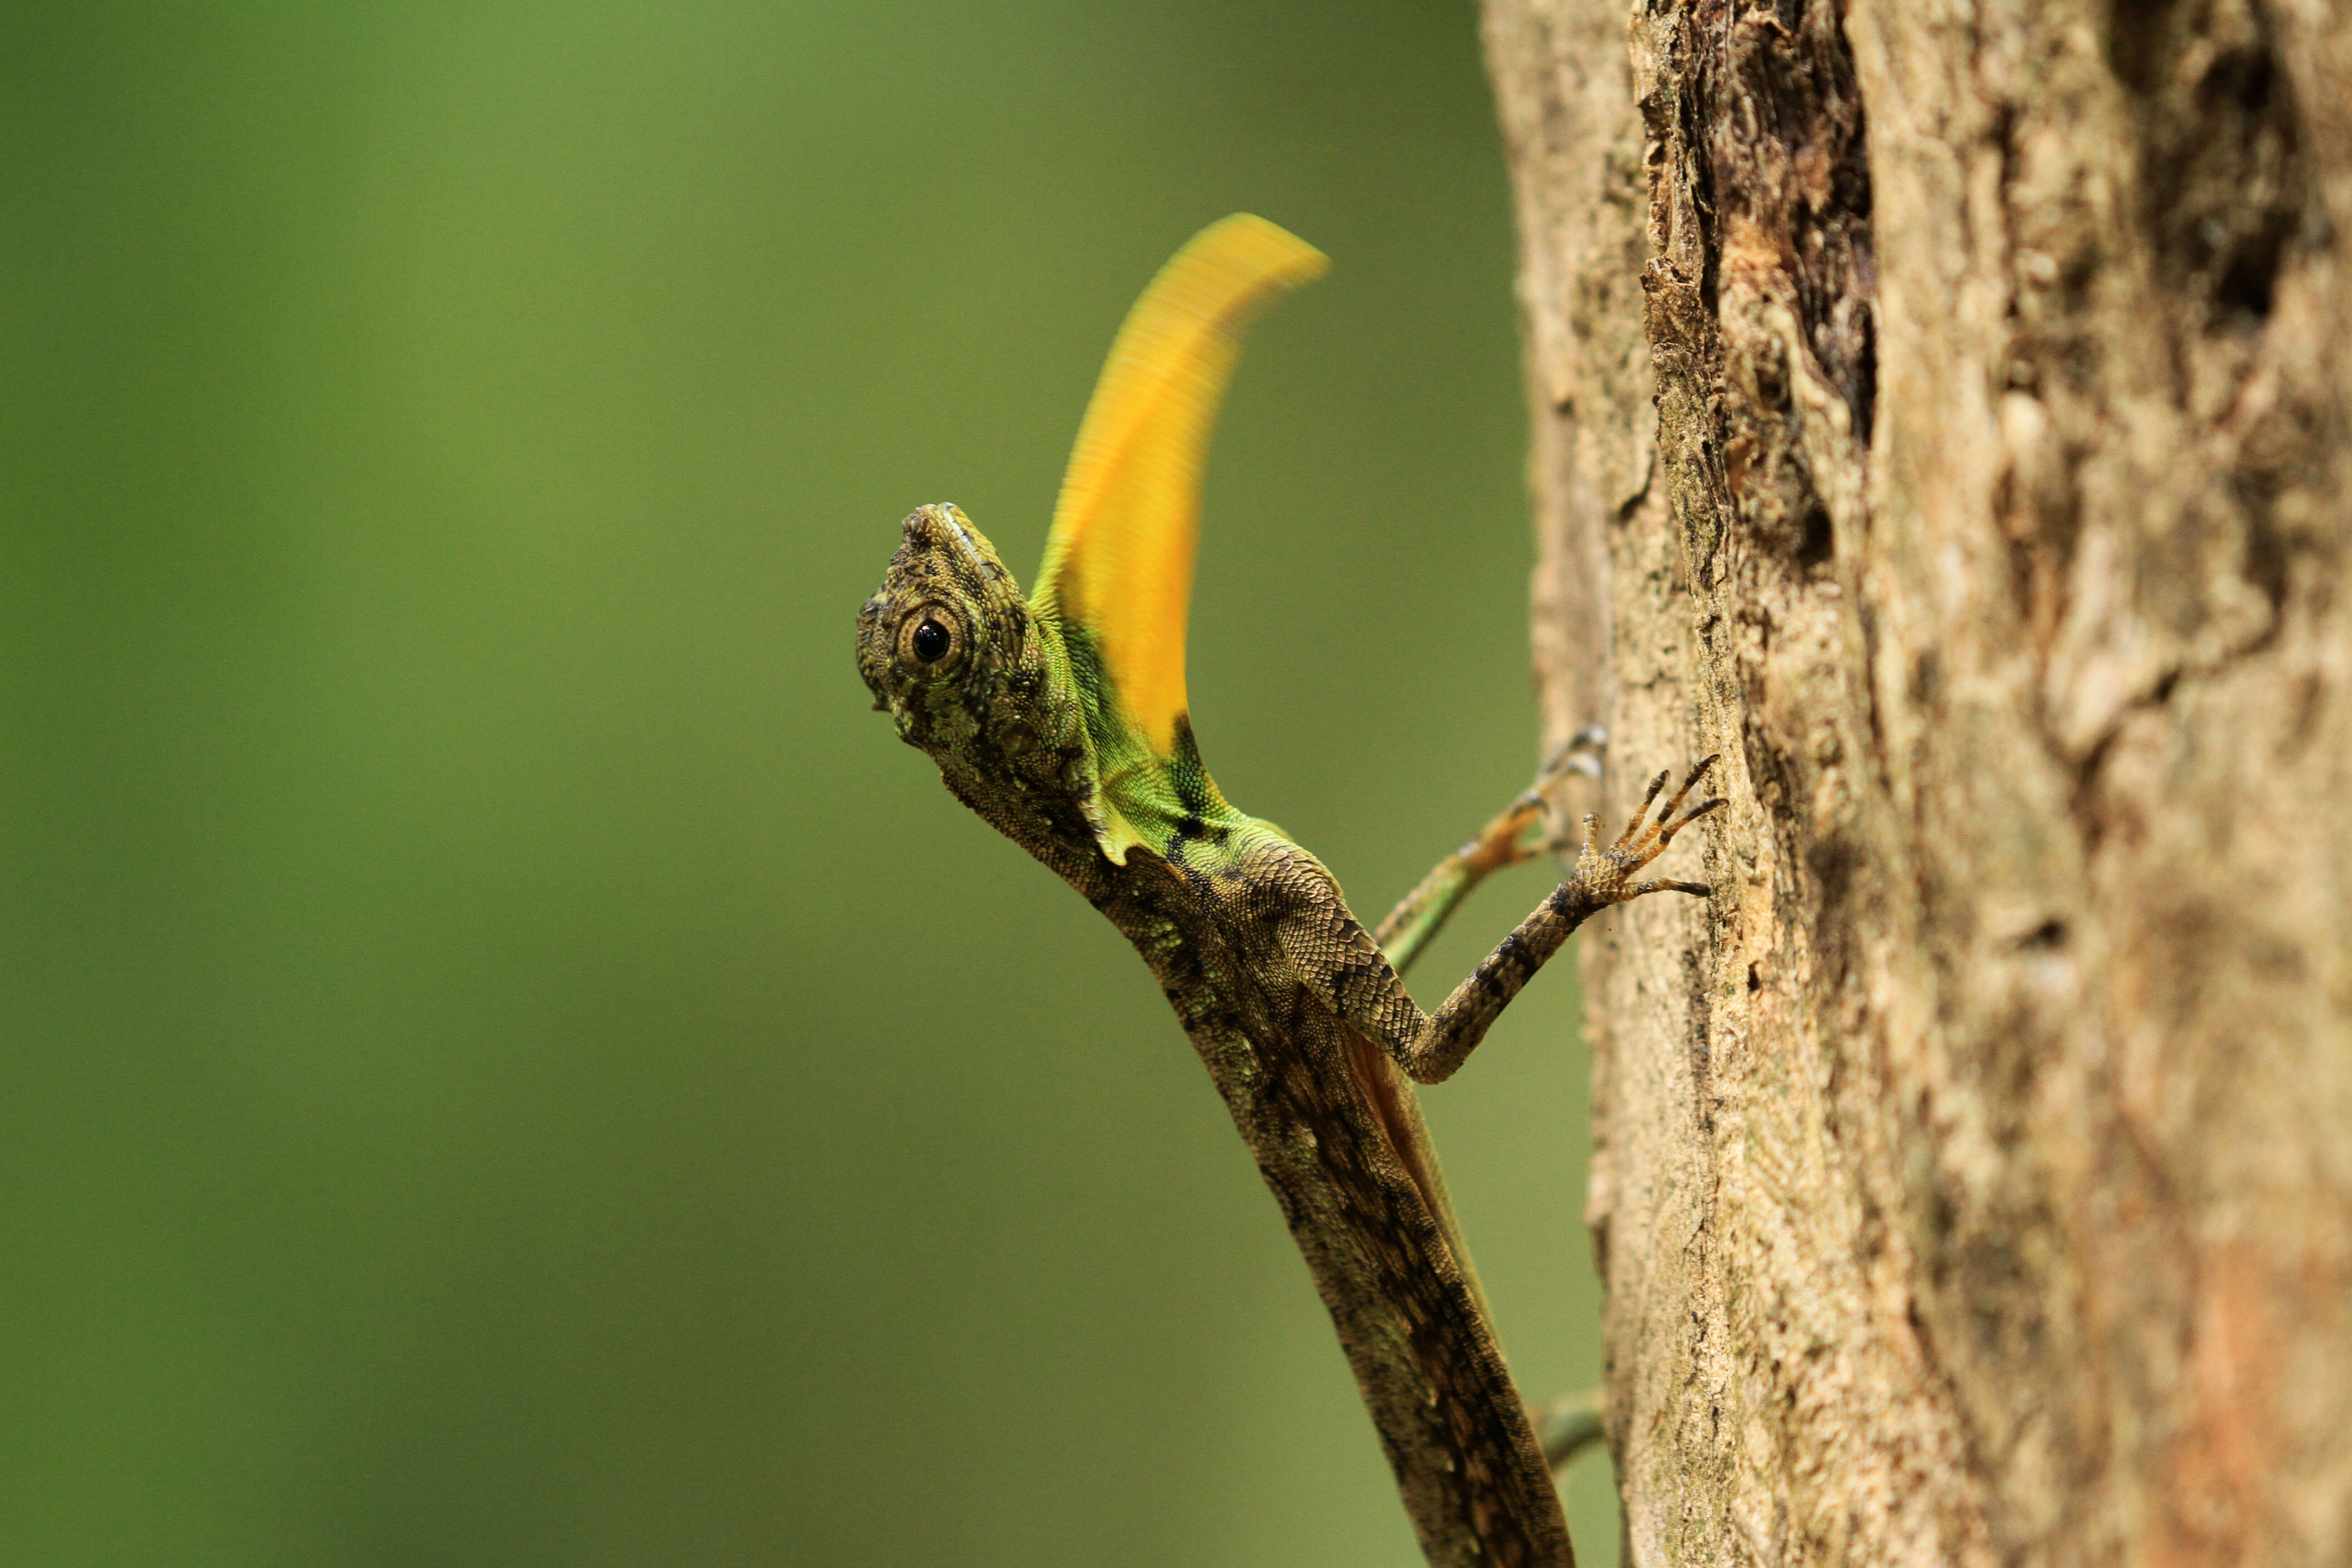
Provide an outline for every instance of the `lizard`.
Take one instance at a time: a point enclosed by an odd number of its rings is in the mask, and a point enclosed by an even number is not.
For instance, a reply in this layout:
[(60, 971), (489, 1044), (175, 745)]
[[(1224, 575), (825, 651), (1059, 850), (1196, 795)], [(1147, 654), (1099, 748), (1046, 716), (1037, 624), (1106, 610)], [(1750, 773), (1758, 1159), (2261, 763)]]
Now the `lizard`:
[(1724, 802), (1685, 803), (1715, 758), (1697, 763), (1654, 817), (1665, 773), (1612, 844), (1588, 814), (1574, 869), (1431, 1015), (1418, 1006), (1398, 975), (1465, 893), (1487, 872), (1542, 852), (1525, 837), (1545, 808), (1540, 789), (1523, 795), (1430, 876), (1376, 931), (1360, 923), (1325, 866), (1278, 829), (1228, 805), (1200, 760), (1185, 691), (1184, 649), (1202, 468), (1245, 324), (1273, 298), (1325, 270), (1322, 254), (1266, 219), (1238, 213), (1202, 230), (1155, 276), (1123, 323), (1080, 426), (1034, 591), (1024, 596), (987, 537), (953, 504), (924, 504), (906, 518), (882, 585), (857, 616), (856, 663), (879, 710), (937, 763), (948, 791), (1075, 888), (1134, 944), (1163, 989), (1274, 1194), (1335, 1326), (1427, 1561), (1443, 1568), (1572, 1568), (1573, 1552), (1550, 1473), (1504, 1362), (1413, 1093), (1458, 1069), (1499, 1012), (1584, 920), (1612, 905), (1663, 889), (1709, 897), (1702, 883), (1636, 878), (1684, 828)]

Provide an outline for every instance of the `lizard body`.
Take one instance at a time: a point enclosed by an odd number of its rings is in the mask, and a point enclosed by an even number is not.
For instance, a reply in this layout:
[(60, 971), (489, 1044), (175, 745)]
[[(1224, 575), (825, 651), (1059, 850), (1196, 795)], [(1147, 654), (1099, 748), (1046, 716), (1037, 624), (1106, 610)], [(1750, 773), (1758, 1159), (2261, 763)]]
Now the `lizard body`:
[[(1412, 1081), (1441, 1082), (1467, 1057), (1500, 1010), (1580, 921), (1604, 907), (1665, 887), (1704, 894), (1696, 884), (1632, 879), (1710, 800), (1676, 816), (1702, 765), (1646, 827), (1649, 803), (1613, 847), (1600, 847), (1590, 816), (1579, 867), (1432, 1015), (1422, 1012), (1319, 860), (1272, 826), (1232, 808), (1202, 765), (1185, 710), (1181, 655), (1198, 469), (1241, 320), (1265, 297), (1319, 269), (1320, 257), (1264, 220), (1236, 217), (1213, 226), (1169, 265), (1129, 317), (1083, 428), (1037, 593), (1025, 598), (989, 542), (954, 506), (924, 506), (908, 518), (882, 588), (859, 615), (858, 667), (903, 738), (935, 759), (950, 792), (1073, 886), (1135, 944), (1162, 987), (1273, 1192), (1339, 1332), (1427, 1559), (1444, 1567), (1570, 1568), (1574, 1558), (1550, 1475), (1503, 1361), (1414, 1099)], [(1391, 946), (1401, 963), (1485, 869), (1520, 857), (1516, 836), (1534, 814), (1522, 801), (1400, 909)]]

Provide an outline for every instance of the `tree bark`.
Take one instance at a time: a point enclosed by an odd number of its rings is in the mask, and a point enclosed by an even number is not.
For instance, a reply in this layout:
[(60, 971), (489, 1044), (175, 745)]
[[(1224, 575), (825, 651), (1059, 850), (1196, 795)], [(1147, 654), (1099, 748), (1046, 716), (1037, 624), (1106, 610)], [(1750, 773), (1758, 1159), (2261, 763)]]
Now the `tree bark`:
[(2352, 591), (2346, 441), (2352, 347), (2352, 28), (2321, 0), (1486, 0), (1486, 27), (1519, 211), (1539, 544), (1534, 647), (1554, 740), (1597, 718), (1611, 729), (1612, 821), (1656, 768), (1722, 752), (1705, 856), (1713, 900), (1641, 900), (1584, 940), (1597, 1126), (1588, 1216), (1606, 1279), (1609, 1411), (1633, 1563), (2345, 1563), (2352, 1561)]

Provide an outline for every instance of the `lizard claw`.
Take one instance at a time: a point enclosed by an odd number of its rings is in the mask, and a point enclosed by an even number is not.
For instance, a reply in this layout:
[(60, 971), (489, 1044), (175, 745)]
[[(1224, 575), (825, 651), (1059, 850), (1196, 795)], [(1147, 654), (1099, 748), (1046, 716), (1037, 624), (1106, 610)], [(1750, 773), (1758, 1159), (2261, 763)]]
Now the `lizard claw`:
[(1665, 786), (1671, 773), (1663, 771), (1651, 781), (1641, 805), (1614, 843), (1604, 849), (1599, 844), (1600, 818), (1589, 813), (1584, 819), (1584, 844), (1576, 867), (1576, 879), (1597, 901), (1605, 904), (1624, 902), (1651, 892), (1671, 890), (1711, 897), (1710, 885), (1666, 879), (1632, 881), (1633, 875), (1661, 856), (1683, 828), (1727, 803), (1725, 797), (1712, 795), (1684, 810), (1684, 803), (1719, 757), (1713, 753), (1693, 765), (1681, 785), (1652, 819), (1650, 808)]

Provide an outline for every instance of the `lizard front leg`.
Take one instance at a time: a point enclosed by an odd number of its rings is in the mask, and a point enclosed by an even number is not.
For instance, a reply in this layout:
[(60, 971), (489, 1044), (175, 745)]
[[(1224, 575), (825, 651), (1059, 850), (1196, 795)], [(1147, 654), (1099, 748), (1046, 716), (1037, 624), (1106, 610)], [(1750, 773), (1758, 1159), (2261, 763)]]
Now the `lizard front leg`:
[(1706, 898), (1713, 891), (1707, 885), (1668, 879), (1635, 880), (1633, 876), (1663, 854), (1682, 828), (1727, 803), (1723, 797), (1708, 797), (1685, 812), (1683, 803), (1717, 759), (1711, 755), (1696, 764), (1652, 822), (1647, 814), (1670, 775), (1663, 771), (1654, 779), (1641, 806), (1614, 844), (1603, 850), (1598, 843), (1599, 816), (1589, 813), (1583, 820), (1584, 844), (1574, 872), (1465, 978), (1414, 1039), (1391, 1047), (1399, 1063), (1418, 1083), (1433, 1084), (1451, 1077), (1482, 1039), (1493, 1020), (1583, 920), (1603, 909), (1656, 891), (1675, 890)]
[(1529, 837), (1527, 831), (1545, 816), (1547, 805), (1559, 784), (1574, 772), (1597, 776), (1606, 732), (1598, 726), (1589, 726), (1553, 752), (1532, 785), (1454, 853), (1442, 861), (1372, 930), (1372, 940), (1397, 974), (1402, 976), (1461, 902), (1491, 872), (1532, 859), (1550, 847), (1546, 840)]
[(1612, 846), (1599, 845), (1599, 818), (1588, 813), (1584, 820), (1584, 844), (1573, 873), (1480, 963), (1434, 1014), (1423, 1014), (1370, 935), (1347, 916), (1343, 904), (1296, 906), (1279, 933), (1300, 981), (1344, 1020), (1381, 1045), (1416, 1082), (1441, 1083), (1459, 1068), (1501, 1011), (1584, 920), (1612, 905), (1665, 889), (1707, 897), (1710, 887), (1665, 878), (1635, 881), (1635, 875), (1664, 853), (1682, 829), (1727, 802), (1712, 796), (1684, 811), (1683, 804), (1717, 759), (1711, 755), (1695, 765), (1653, 822), (1648, 814), (1670, 775), (1663, 772), (1653, 780), (1642, 806)]

